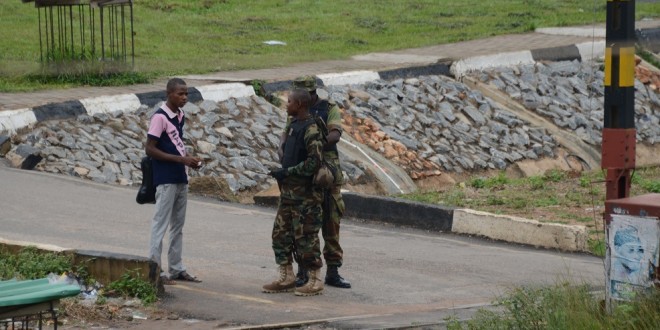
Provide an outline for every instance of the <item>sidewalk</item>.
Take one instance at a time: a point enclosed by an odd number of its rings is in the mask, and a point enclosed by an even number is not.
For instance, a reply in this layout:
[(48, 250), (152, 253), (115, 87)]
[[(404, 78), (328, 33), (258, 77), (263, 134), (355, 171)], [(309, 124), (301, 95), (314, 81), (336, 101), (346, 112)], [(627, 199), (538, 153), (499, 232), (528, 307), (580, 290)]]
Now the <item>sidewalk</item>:
[[(224, 82), (245, 82), (257, 79), (269, 82), (293, 79), (298, 76), (364, 70), (388, 70), (407, 67), (428, 65), (444, 60), (452, 61), (480, 56), (523, 51), (536, 51), (536, 55), (545, 52), (553, 59), (558, 55), (572, 56), (578, 50), (571, 46), (587, 43), (604, 41), (604, 28), (602, 24), (596, 26), (544, 29), (545, 33), (536, 32), (532, 33), (498, 36), (484, 39), (426, 47), (393, 51), (385, 53), (373, 53), (354, 56), (350, 59), (329, 61), (302, 63), (288, 67), (253, 70), (218, 72), (205, 75), (183, 76), (190, 87), (195, 87)], [(113, 87), (80, 87), (61, 90), (53, 90), (24, 93), (0, 93), (0, 111), (26, 109), (51, 103), (57, 103), (101, 96), (144, 93), (164, 90), (166, 77), (147, 84)], [(660, 20), (649, 20), (636, 22), (636, 29), (660, 28)]]

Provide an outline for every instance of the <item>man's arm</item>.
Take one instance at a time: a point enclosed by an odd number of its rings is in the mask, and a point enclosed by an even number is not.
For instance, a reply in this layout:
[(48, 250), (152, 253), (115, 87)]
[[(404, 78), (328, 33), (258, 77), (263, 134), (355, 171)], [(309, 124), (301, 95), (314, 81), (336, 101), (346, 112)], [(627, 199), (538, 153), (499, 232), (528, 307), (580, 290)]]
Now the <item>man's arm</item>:
[(145, 147), (145, 151), (147, 155), (157, 160), (170, 162), (177, 163), (181, 163), (191, 168), (197, 168), (201, 166), (201, 159), (196, 157), (184, 156), (175, 155), (164, 152), (156, 147), (158, 141), (152, 138), (147, 137), (147, 142)]
[(341, 113), (339, 107), (336, 105), (331, 103), (331, 108), (328, 113), (328, 118), (327, 127), (329, 132), (326, 138), (327, 144), (331, 146), (337, 144), (341, 138), (342, 131), (341, 120)]

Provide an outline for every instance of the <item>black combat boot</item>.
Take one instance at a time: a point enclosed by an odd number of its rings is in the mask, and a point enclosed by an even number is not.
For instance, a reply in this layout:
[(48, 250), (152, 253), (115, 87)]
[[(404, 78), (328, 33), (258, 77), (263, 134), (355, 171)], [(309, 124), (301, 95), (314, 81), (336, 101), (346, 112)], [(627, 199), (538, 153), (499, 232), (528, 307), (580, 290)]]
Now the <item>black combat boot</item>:
[(351, 288), (351, 284), (343, 278), (338, 274), (338, 267), (336, 266), (328, 266), (328, 267), (325, 279), (325, 284), (336, 287), (343, 288)]
[(306, 269), (301, 265), (298, 265), (298, 271), (296, 275), (296, 282), (295, 280), (296, 287), (301, 287), (307, 283), (308, 281), (308, 273)]

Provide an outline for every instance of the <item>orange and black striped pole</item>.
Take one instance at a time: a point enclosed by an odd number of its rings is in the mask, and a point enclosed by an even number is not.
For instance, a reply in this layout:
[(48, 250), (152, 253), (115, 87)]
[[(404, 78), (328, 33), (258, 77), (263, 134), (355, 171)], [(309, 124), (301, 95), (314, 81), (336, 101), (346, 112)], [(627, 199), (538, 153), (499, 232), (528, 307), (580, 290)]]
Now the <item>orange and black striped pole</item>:
[(634, 116), (635, 28), (635, 0), (607, 0), (605, 65), (604, 120), (601, 167), (607, 171), (606, 182), (606, 200), (624, 198), (629, 196), (631, 176), (631, 170), (635, 168), (635, 156), (636, 134)]

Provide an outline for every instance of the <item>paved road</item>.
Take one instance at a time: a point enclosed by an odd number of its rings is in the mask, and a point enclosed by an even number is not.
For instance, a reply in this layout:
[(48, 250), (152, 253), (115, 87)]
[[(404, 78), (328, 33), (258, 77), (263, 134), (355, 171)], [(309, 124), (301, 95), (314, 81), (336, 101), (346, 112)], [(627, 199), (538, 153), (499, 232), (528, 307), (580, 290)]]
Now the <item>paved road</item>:
[[(274, 277), (275, 267), (270, 246), (270, 231), (274, 214), (274, 209), (238, 205), (194, 198), (190, 201), (184, 238), (185, 260), (190, 271), (205, 280), (199, 284), (169, 286), (165, 306), (181, 314), (222, 323), (257, 325), (261, 324), (348, 317), (366, 322), (393, 317), (408, 325), (419, 319), (442, 321), (442, 310), (487, 304), (509, 287), (525, 284), (551, 283), (568, 278), (600, 286), (603, 282), (603, 267), (600, 259), (580, 254), (565, 254), (446, 234), (405, 229), (354, 220), (344, 220), (341, 238), (347, 255), (342, 273), (353, 282), (354, 288), (349, 290), (328, 288), (323, 296), (302, 298), (289, 294), (262, 294), (259, 288)], [(135, 189), (91, 183), (73, 178), (7, 168), (0, 164), (0, 238), (58, 245), (62, 247), (97, 250), (140, 255), (146, 255), (152, 206), (139, 206), (134, 201)]]

